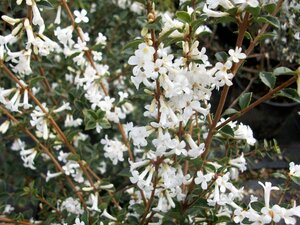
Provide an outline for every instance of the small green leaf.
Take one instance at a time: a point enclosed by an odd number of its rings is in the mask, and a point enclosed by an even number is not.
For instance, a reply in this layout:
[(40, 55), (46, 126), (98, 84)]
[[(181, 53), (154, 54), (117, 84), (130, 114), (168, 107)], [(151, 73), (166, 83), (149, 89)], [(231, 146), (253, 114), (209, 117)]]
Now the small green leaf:
[(247, 30), (245, 33), (245, 38), (249, 40), (253, 40), (252, 36)]
[(203, 15), (202, 18), (195, 20), (191, 23), (191, 26), (194, 33), (200, 26), (204, 25), (207, 18), (206, 14), (203, 18)]
[(292, 88), (286, 88), (282, 90), (277, 93), (276, 96), (280, 96), (288, 98), (296, 102), (300, 103), (300, 96), (298, 94), (297, 90), (296, 90)]
[(176, 14), (176, 16), (179, 20), (183, 22), (190, 23), (191, 21), (191, 16), (185, 11), (177, 11)]
[(244, 109), (245, 108), (250, 104), (252, 96), (252, 92), (248, 93), (250, 92), (248, 92), (243, 94), (239, 97), (239, 105), (241, 109)]
[(65, 131), (66, 136), (69, 141), (73, 140), (74, 137), (78, 134), (80, 130), (78, 129), (69, 129)]
[(276, 4), (272, 3), (271, 4), (267, 4), (263, 6), (263, 9), (270, 14), (275, 10), (276, 6)]
[(111, 127), (111, 125), (109, 121), (105, 118), (104, 118), (99, 121), (99, 125), (104, 129), (112, 128)]
[(291, 177), (292, 181), (298, 185), (300, 185), (300, 177), (292, 176)]
[(38, 76), (36, 77), (35, 77), (29, 80), (29, 87), (33, 87), (39, 82), (44, 80), (46, 78), (42, 76)]
[(226, 109), (222, 115), (223, 116), (232, 115), (238, 113), (238, 111), (237, 110), (232, 108), (227, 108), (229, 109)]
[(268, 33), (264, 33), (258, 36), (258, 41), (262, 41), (266, 39), (270, 39), (274, 38), (277, 34), (276, 33), (266, 32)]
[(252, 202), (251, 205), (252, 208), (256, 211), (260, 212), (261, 210), (265, 205), (264, 203), (260, 202)]
[(284, 174), (277, 172), (272, 174), (275, 178), (278, 178), (287, 179), (287, 178)]
[(132, 175), (130, 172), (129, 168), (123, 168), (118, 174), (118, 176), (129, 177), (133, 176)]
[(70, 153), (67, 158), (67, 160), (79, 161), (80, 160), (80, 156), (77, 154)]
[(85, 123), (85, 130), (91, 130), (96, 128), (96, 121), (94, 120), (86, 120)]
[(260, 7), (255, 7), (255, 8), (248, 6), (247, 8), (246, 6), (246, 11), (252, 14), (254, 18), (255, 17), (258, 17), (260, 15), (260, 11), (261, 11)]
[(137, 49), (138, 45), (142, 43), (143, 42), (145, 41), (142, 39), (136, 39), (134, 40), (129, 42), (123, 47), (123, 51), (127, 49)]
[(260, 23), (264, 23), (269, 24), (277, 28), (280, 28), (280, 23), (278, 18), (274, 17), (275, 16), (265, 15), (267, 16), (262, 16), (257, 18), (257, 22)]
[(220, 132), (226, 136), (228, 136), (232, 138), (234, 137), (234, 132), (232, 128), (228, 125), (226, 125), (218, 131), (220, 131)]
[(232, 221), (232, 219), (230, 217), (226, 216), (222, 216), (218, 217), (217, 223), (226, 223), (227, 225), (227, 223)]
[(176, 28), (172, 28), (159, 37), (159, 40), (158, 38), (159, 43), (164, 42), (164, 40), (166, 40), (170, 35), (171, 34), (176, 30), (178, 30)]
[(223, 52), (217, 52), (215, 55), (216, 59), (221, 62), (226, 62), (229, 56), (228, 55), (226, 52), (222, 51)]
[(41, 7), (49, 9), (54, 9), (53, 5), (48, 1), (46, 0), (40, 0), (42, 1), (38, 1), (36, 2), (39, 7)]
[(296, 72), (291, 70), (291, 69), (284, 67), (280, 67), (276, 68), (273, 72), (274, 76), (285, 75), (295, 75), (296, 73)]
[(275, 85), (276, 81), (276, 77), (272, 74), (274, 73), (266, 72), (260, 72), (259, 75), (260, 80), (267, 86), (271, 89), (273, 89)]

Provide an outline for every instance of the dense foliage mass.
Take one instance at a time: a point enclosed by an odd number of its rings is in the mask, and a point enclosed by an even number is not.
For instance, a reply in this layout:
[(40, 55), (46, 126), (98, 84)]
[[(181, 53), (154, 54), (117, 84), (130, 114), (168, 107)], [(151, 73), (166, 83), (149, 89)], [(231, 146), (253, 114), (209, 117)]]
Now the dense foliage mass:
[[(281, 154), (276, 141), (257, 140), (250, 127), (237, 119), (267, 100), (280, 98), (300, 102), (300, 37), (299, 28), (300, 3), (296, 0), (208, 0), (154, 1), (105, 0), (101, 1), (65, 0), (5, 0), (0, 3), (1, 16), (0, 55), (1, 74), (0, 83), (1, 140), (0, 165), (0, 222), (12, 224), (111, 224), (249, 224), (254, 225), (283, 223), (296, 224), (300, 214), (295, 187), (300, 184), (300, 165), (290, 161), (288, 170), (272, 171), (268, 174), (280, 178), (277, 186), (268, 179), (255, 178), (260, 186), (256, 194), (243, 183), (252, 175), (246, 163), (267, 155), (277, 157)], [(248, 86), (232, 99), (230, 90), (236, 87), (235, 78), (251, 76), (250, 84), (255, 77), (260, 93), (251, 93)]]

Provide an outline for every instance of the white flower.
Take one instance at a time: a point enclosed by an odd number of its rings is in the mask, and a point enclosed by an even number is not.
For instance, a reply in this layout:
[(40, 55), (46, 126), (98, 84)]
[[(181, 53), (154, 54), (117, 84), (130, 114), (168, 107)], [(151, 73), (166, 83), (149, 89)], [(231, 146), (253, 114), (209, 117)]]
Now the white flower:
[(51, 179), (59, 176), (63, 174), (62, 172), (52, 173), (48, 170), (47, 172), (46, 181), (47, 182)]
[(76, 18), (75, 17), (75, 22), (78, 23), (84, 22), (85, 23), (89, 22), (89, 18), (85, 15), (87, 15), (87, 11), (84, 9), (83, 9), (80, 11), (76, 10), (75, 9), (74, 14)]
[(202, 143), (198, 146), (189, 134), (188, 133), (185, 137), (186, 140), (191, 148), (188, 152), (188, 156), (189, 156), (193, 159), (194, 159), (200, 156), (204, 151), (205, 146), (204, 143)]
[(114, 217), (108, 213), (106, 209), (104, 209), (103, 214), (102, 212), (101, 216), (105, 217), (110, 220), (117, 221), (117, 218)]
[(74, 120), (73, 115), (69, 114), (67, 114), (66, 117), (64, 124), (65, 127), (77, 127), (81, 125), (83, 121), (81, 118), (78, 118)]
[(253, 146), (256, 143), (256, 139), (253, 137), (253, 133), (250, 127), (246, 125), (243, 125), (241, 122), (238, 126), (237, 130), (234, 131), (234, 138), (237, 139), (242, 139), (246, 140), (246, 141), (248, 144)]
[(147, 127), (133, 127), (133, 125), (134, 124), (130, 123), (126, 125), (126, 129), (129, 133), (128, 137), (132, 140), (134, 145), (138, 147), (142, 146), (143, 147), (147, 145), (147, 141), (146, 139), (149, 135), (149, 133), (146, 128)]
[(289, 173), (290, 176), (300, 177), (300, 165), (296, 165), (294, 162), (290, 162), (289, 167), (290, 172)]
[(240, 157), (234, 159), (230, 159), (229, 162), (229, 164), (233, 166), (238, 168), (241, 172), (243, 172), (247, 169), (246, 165), (247, 163), (244, 157), (244, 156), (243, 152)]
[(225, 9), (230, 9), (234, 7), (232, 3), (228, 0), (209, 0), (205, 1), (207, 2), (209, 8), (212, 9), (216, 9), (219, 5), (223, 7)]
[(56, 24), (60, 24), (61, 22), (61, 10), (62, 8), (60, 4), (57, 9), (57, 12), (56, 17), (54, 23)]
[(82, 220), (81, 222), (79, 218), (76, 218), (75, 221), (76, 222), (72, 225), (85, 225), (85, 224)]
[(3, 134), (5, 134), (7, 131), (10, 125), (10, 121), (9, 120), (5, 120), (0, 126), (0, 132)]
[(197, 176), (194, 181), (196, 185), (197, 184), (201, 184), (201, 188), (204, 190), (206, 190), (208, 188), (207, 183), (211, 181), (214, 175), (213, 173), (209, 173), (204, 175), (202, 171), (198, 171), (197, 174)]
[(217, 69), (218, 70), (215, 75), (219, 82), (218, 86), (224, 86), (226, 84), (227, 86), (231, 86), (232, 84), (231, 78), (232, 80), (234, 74), (226, 72), (231, 69), (232, 65), (232, 63), (231, 61), (227, 61), (227, 62), (223, 64), (224, 63), (219, 62), (215, 65), (215, 69)]
[(88, 207), (89, 210), (100, 212), (100, 209), (98, 207), (98, 200), (99, 194), (97, 191), (96, 194), (90, 194), (90, 202), (92, 203), (92, 207)]
[[(26, 4), (30, 6), (34, 3), (33, 2), (32, 0), (26, 0)], [(17, 5), (18, 5), (22, 4), (23, 0), (18, 0), (16, 1)]]
[(98, 37), (96, 39), (96, 45), (101, 44), (102, 45), (106, 45), (107, 41), (106, 43), (107, 39), (107, 37), (103, 35), (103, 34), (99, 32), (98, 35)]
[(3, 212), (1, 213), (5, 214), (9, 214), (14, 211), (15, 208), (9, 204), (6, 204)]
[(247, 7), (245, 6), (249, 6), (255, 8), (259, 6), (259, 1), (257, 0), (234, 0), (232, 1), (236, 4), (241, 4), (240, 8), (243, 9)]
[(206, 3), (203, 8), (203, 11), (207, 16), (212, 17), (222, 17), (230, 15), (228, 14), (230, 13), (218, 11), (214, 11), (208, 8)]
[(229, 53), (230, 56), (228, 60), (232, 60), (233, 62), (237, 63), (241, 60), (239, 59), (245, 59), (247, 57), (245, 53), (242, 53), (242, 48), (240, 47), (236, 47), (235, 50), (231, 49), (230, 49), (228, 53)]
[(21, 158), (23, 161), (24, 168), (25, 167), (29, 168), (33, 170), (37, 169), (36, 168), (34, 165), (34, 160), (37, 154), (37, 151), (33, 148), (31, 149), (27, 149), (29, 150), (22, 149), (20, 152)]
[(104, 146), (103, 148), (105, 152), (104, 155), (104, 157), (108, 158), (112, 161), (113, 165), (118, 165), (116, 164), (120, 161), (124, 161), (123, 152), (127, 151), (127, 147), (119, 141), (115, 139), (116, 140), (109, 140), (107, 136), (107, 135), (104, 137), (106, 138), (101, 140), (101, 144), (105, 145)]
[[(35, 126), (38, 132), (42, 134), (44, 140), (47, 140), (49, 137), (49, 130), (48, 125), (47, 114), (43, 112), (41, 108), (38, 106), (36, 106), (34, 110), (31, 114), (31, 118), (30, 122), (32, 126)], [(46, 106), (46, 103), (42, 103), (43, 107), (48, 113), (48, 110)]]
[(264, 192), (265, 206), (266, 208), (270, 208), (269, 204), (270, 202), (270, 195), (272, 190), (279, 190), (279, 188), (275, 186), (274, 185), (273, 187), (271, 182), (267, 182), (264, 184), (261, 182), (257, 182), (264, 188)]
[(67, 103), (63, 102), (63, 105), (58, 108), (52, 111), (55, 113), (61, 112), (65, 110), (71, 110), (70, 104), (68, 101)]
[(15, 151), (19, 151), (23, 149), (25, 149), (25, 142), (21, 141), (18, 137), (18, 139), (15, 139), (11, 147), (11, 150)]
[(33, 1), (32, 4), (32, 13), (33, 15), (32, 22), (34, 25), (38, 25), (39, 27), (39, 32), (40, 34), (44, 32), (45, 28), (44, 20), (43, 19), (40, 14), (40, 12), (35, 1)]
[[(71, 197), (69, 197), (63, 201), (60, 207), (61, 212), (62, 211), (65, 210), (70, 213), (74, 214), (79, 215), (84, 213), (84, 210), (83, 210), (79, 201), (80, 200), (75, 199)], [(78, 220), (79, 222), (79, 219)]]

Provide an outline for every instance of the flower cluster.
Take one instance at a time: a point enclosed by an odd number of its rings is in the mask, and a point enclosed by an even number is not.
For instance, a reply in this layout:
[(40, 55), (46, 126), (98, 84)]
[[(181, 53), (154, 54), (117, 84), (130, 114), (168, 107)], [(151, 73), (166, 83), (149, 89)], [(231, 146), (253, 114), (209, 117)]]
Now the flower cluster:
[[(153, 1), (116, 0), (90, 4), (77, 0), (70, 2), (62, 0), (58, 3), (36, 0), (17, 0), (11, 2), (7, 15), (1, 16), (5, 29), (0, 36), (0, 65), (3, 76), (0, 80), (0, 107), (1, 115), (0, 134), (3, 140), (0, 160), (7, 177), (18, 176), (1, 182), (0, 192), (14, 191), (0, 196), (0, 223), (68, 224), (79, 225), (92, 224), (216, 224), (272, 224), (276, 223), (295, 224), (300, 216), (300, 208), (294, 200), (284, 204), (286, 191), (291, 189), (293, 182), (300, 184), (300, 165), (290, 162), (288, 171), (280, 175), (286, 184), (274, 186), (269, 180), (256, 182), (264, 189), (264, 201), (260, 201), (242, 181), (250, 174), (252, 157), (263, 155), (260, 144), (249, 125), (236, 119), (262, 102), (271, 98), (279, 91), (280, 95), (299, 101), (299, 96), (293, 87), (284, 93), (284, 89), (300, 78), (299, 69), (278, 68), (272, 72), (259, 73), (260, 80), (270, 89), (265, 96), (252, 104), (252, 94), (246, 90), (227, 107), (229, 89), (234, 87), (234, 77), (244, 72), (243, 68), (250, 60), (250, 73), (254, 73), (265, 65), (253, 66), (251, 60), (256, 57), (250, 55), (264, 39), (270, 26), (279, 27), (276, 15), (282, 4), (271, 0), (217, 0), (193, 1), (181, 0), (179, 6), (171, 1), (162, 1), (157, 10)], [(222, 39), (216, 31), (221, 26), (229, 26), (228, 21), (235, 24), (237, 37), (236, 44), (214, 45), (214, 41)], [(21, 216), (17, 213), (25, 208), (23, 198), (29, 196), (37, 214), (28, 217), (28, 211)], [(136, 35), (138, 30), (132, 28), (134, 23), (142, 27), (141, 36), (125, 46), (125, 34)], [(282, 74), (292, 77), (276, 89), (277, 77)], [(5, 149), (8, 145), (15, 154), (6, 154)], [(273, 192), (279, 193), (279, 198), (271, 199)], [(245, 197), (250, 197), (249, 205), (245, 204)], [(7, 186), (9, 190), (2, 190), (2, 186)], [(299, 32), (291, 31), (297, 36)]]

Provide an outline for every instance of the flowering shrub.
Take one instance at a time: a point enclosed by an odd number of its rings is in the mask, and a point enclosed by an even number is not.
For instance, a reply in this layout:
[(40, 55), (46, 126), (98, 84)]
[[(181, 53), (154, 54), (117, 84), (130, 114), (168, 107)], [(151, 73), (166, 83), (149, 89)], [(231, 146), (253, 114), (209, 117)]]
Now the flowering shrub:
[[(287, 11), (293, 15), (299, 14), (299, 4), (295, 1), (287, 3), (282, 0), (202, 0), (180, 1), (179, 6), (171, 1), (132, 1), (121, 0), (93, 2), (89, 1), (12, 0), (1, 3), (3, 29), (0, 38), (1, 83), (0, 87), (1, 135), (1, 172), (0, 223), (35, 224), (176, 224), (274, 224), (280, 222), (296, 225), (300, 210), (295, 198), (289, 199), (285, 197), (288, 192), (292, 193), (293, 184), (300, 185), (300, 165), (290, 162), (288, 171), (276, 173), (284, 182), (277, 186), (268, 181), (258, 181), (263, 195), (252, 195), (250, 190), (243, 186), (243, 172), (247, 171), (247, 160), (264, 154), (269, 149), (278, 154), (278, 146), (267, 144), (263, 150), (249, 126), (238, 121), (239, 117), (277, 94), (299, 102), (300, 72), (297, 62), (286, 67), (280, 66), (267, 71), (260, 67), (259, 79), (268, 89), (260, 99), (252, 100), (252, 93), (245, 91), (228, 107), (226, 100), (234, 78), (242, 72), (241, 68), (256, 67), (246, 62), (257, 49), (277, 39), (278, 29), (290, 30), (294, 42), (299, 41), (299, 30), (294, 29), (296, 23), (284, 24), (278, 19)], [(224, 37), (214, 31), (218, 26), (234, 27), (236, 33), (233, 47), (228, 42), (222, 47), (213, 36)], [(285, 82), (277, 83), (278, 77), (287, 76)], [(292, 13), (289, 7), (292, 3), (295, 7)], [(298, 58), (293, 56), (288, 62)], [(273, 193), (280, 197), (272, 198)]]

